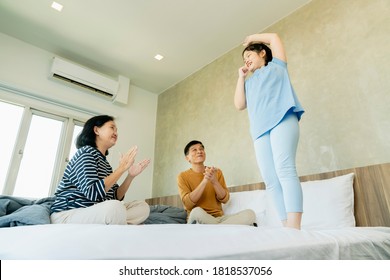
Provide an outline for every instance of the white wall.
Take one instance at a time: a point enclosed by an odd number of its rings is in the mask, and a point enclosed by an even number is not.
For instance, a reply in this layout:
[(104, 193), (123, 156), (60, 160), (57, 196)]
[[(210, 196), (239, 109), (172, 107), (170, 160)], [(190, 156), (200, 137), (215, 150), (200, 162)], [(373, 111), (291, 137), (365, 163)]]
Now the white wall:
[[(275, 32), (279, 34), (284, 43), (288, 59), (288, 68), (292, 83), (305, 110), (300, 125), (301, 130), (297, 156), (297, 169), (299, 176), (388, 162), (390, 161), (390, 54), (390, 0), (313, 0), (298, 10), (260, 32)], [(190, 167), (184, 159), (183, 148), (190, 140), (197, 139), (205, 144), (207, 155), (206, 164), (216, 166), (222, 169), (228, 186), (256, 183), (263, 180), (259, 172), (249, 131), (248, 111), (236, 111), (233, 100), (237, 79), (237, 69), (242, 66), (241, 53), (244, 47), (240, 45), (159, 95), (156, 134), (154, 185), (153, 195), (157, 196), (172, 195), (178, 193), (176, 178), (178, 173)]]
[[(139, 151), (137, 159), (149, 158), (153, 161), (148, 168), (138, 177), (134, 181), (124, 200), (142, 199), (151, 197), (152, 189), (155, 134), (157, 103), (157, 95), (134, 86), (130, 85), (128, 105), (113, 104), (106, 99), (84, 92), (49, 79), (50, 68), (52, 59), (55, 54), (51, 53), (4, 34), (0, 32), (0, 84), (3, 88), (0, 92), (0, 100), (11, 100), (15, 101), (22, 100), (32, 106), (60, 111), (70, 116), (86, 119), (93, 114), (107, 114), (115, 116), (119, 135), (118, 144), (111, 149), (108, 158), (113, 168), (117, 168), (120, 152), (126, 152), (132, 145), (138, 145)], [(18, 92), (25, 92), (41, 99), (46, 99), (66, 105), (60, 106), (18, 95)], [(8, 91), (4, 88), (12, 88), (16, 91)], [(68, 108), (77, 108), (77, 111)]]

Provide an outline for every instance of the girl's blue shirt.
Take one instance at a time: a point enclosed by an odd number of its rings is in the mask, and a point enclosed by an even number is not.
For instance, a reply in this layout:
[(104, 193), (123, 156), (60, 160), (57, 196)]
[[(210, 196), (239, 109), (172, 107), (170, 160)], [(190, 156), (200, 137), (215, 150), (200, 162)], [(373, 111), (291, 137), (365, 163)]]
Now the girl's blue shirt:
[(256, 70), (245, 82), (245, 89), (246, 101), (250, 123), (250, 130), (253, 141), (255, 140), (270, 130), (278, 124), (289, 111), (296, 113), (299, 121), (304, 111), (291, 84), (287, 69), (287, 63), (274, 57), (267, 65)]

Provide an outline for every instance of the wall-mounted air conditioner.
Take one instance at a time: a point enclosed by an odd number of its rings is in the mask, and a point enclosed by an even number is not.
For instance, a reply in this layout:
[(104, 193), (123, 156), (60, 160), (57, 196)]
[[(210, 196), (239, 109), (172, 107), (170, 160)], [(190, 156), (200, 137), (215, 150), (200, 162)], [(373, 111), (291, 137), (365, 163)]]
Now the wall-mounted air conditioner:
[(123, 76), (118, 76), (117, 80), (111, 78), (88, 68), (58, 57), (54, 57), (51, 70), (51, 77), (62, 81), (92, 93), (97, 94), (117, 103), (127, 104), (129, 91), (129, 79)]

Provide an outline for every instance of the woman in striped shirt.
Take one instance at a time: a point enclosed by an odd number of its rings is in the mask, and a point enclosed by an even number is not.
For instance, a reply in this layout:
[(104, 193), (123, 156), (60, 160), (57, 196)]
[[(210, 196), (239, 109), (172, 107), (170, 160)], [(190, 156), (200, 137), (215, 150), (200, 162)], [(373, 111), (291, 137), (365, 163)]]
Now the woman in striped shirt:
[[(51, 208), (51, 223), (58, 223), (120, 224), (141, 224), (149, 215), (150, 209), (147, 203), (143, 201), (122, 202), (127, 191), (133, 179), (143, 171), (149, 164), (151, 160), (143, 160), (135, 164), (135, 157), (137, 153), (137, 147), (132, 147), (126, 154), (122, 155), (117, 169), (113, 170), (106, 158), (109, 149), (115, 145), (118, 137), (116, 125), (112, 116), (103, 115), (93, 117), (87, 121), (76, 142), (78, 150), (67, 166), (62, 179), (55, 193), (56, 199)], [(124, 173), (128, 174), (120, 186), (117, 182)]]

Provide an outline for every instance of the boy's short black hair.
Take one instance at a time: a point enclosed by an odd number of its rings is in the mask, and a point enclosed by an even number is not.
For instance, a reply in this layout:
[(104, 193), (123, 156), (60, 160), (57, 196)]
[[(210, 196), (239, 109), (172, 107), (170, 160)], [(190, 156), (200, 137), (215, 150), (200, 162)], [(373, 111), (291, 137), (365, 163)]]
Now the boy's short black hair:
[(185, 146), (184, 150), (184, 154), (185, 156), (188, 155), (190, 147), (197, 144), (201, 144), (202, 147), (204, 148), (204, 147), (203, 143), (197, 140), (193, 140), (191, 141)]

